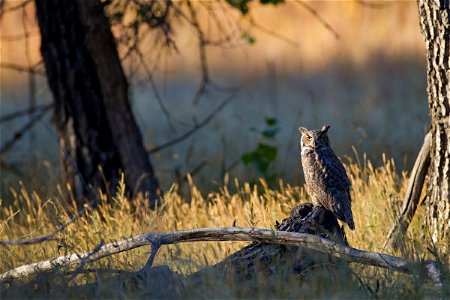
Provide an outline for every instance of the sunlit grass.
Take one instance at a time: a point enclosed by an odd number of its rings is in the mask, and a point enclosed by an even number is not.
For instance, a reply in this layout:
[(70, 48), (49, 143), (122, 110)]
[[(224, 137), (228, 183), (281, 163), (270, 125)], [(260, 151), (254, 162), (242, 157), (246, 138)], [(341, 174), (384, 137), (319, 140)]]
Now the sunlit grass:
[[(175, 186), (165, 192), (162, 204), (154, 210), (150, 210), (145, 200), (138, 198), (133, 200), (134, 209), (126, 196), (124, 184), (119, 185), (117, 194), (110, 199), (104, 194), (100, 195), (101, 205), (70, 226), (62, 233), (58, 235), (59, 241), (26, 246), (0, 246), (0, 273), (21, 265), (71, 253), (90, 251), (103, 240), (107, 243), (123, 239), (140, 233), (152, 231), (169, 231), (205, 227), (250, 226), (265, 228), (273, 228), (276, 220), (281, 220), (289, 214), (291, 208), (309, 199), (303, 187), (286, 185), (280, 180), (277, 189), (270, 189), (262, 178), (257, 186), (225, 178), (226, 184), (217, 191), (213, 191), (208, 194), (200, 192), (191, 178), (189, 178), (189, 194), (183, 197)], [(355, 231), (346, 231), (349, 242), (352, 247), (373, 251), (382, 251), (383, 243), (393, 221), (394, 213), (398, 208), (407, 183), (406, 173), (399, 177), (393, 161), (384, 158), (384, 165), (376, 168), (368, 161), (349, 162), (346, 166), (352, 182), (353, 213), (356, 227)], [(75, 206), (68, 203), (65, 189), (59, 188), (59, 195), (44, 198), (23, 186), (17, 190), (10, 189), (14, 199), (13, 205), (0, 207), (0, 240), (10, 240), (27, 238), (50, 232), (63, 222), (68, 221), (76, 210)], [(163, 247), (157, 256), (156, 264), (167, 264), (172, 268), (186, 274), (205, 266), (219, 261), (244, 246), (245, 242), (201, 242)], [(138, 270), (144, 265), (148, 256), (149, 249), (145, 247), (102, 259), (89, 265), (90, 267)], [(426, 249), (430, 244), (427, 240), (427, 233), (423, 228), (423, 208), (420, 208), (409, 229), (410, 237), (406, 241), (407, 254), (411, 259), (433, 258)], [(388, 290), (396, 283), (392, 281), (392, 276), (409, 280), (404, 276), (398, 276), (385, 271), (353, 264), (354, 269), (364, 280), (391, 278), (380, 283)], [(90, 277), (86, 277), (79, 282), (84, 282)]]

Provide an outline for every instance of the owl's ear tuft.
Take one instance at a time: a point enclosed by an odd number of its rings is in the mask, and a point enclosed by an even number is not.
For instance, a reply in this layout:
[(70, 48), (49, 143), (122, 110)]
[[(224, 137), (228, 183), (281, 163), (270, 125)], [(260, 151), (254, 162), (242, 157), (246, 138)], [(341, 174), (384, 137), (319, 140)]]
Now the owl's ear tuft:
[(309, 131), (304, 127), (299, 127), (298, 129), (300, 133), (305, 134)]
[(327, 124), (328, 125), (324, 125), (321, 130), (322, 132), (326, 133), (329, 129), (331, 126)]

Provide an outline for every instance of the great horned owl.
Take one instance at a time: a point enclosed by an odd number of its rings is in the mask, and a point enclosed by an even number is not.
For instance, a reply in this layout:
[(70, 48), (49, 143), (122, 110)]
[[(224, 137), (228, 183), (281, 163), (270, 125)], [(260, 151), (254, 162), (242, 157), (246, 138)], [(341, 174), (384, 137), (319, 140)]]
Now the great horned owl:
[(298, 128), (301, 134), (300, 144), (301, 148), (301, 159), (308, 193), (315, 205), (320, 205), (333, 212), (338, 219), (348, 224), (351, 230), (355, 229), (351, 207), (351, 198), (349, 190), (351, 184), (344, 168), (342, 164), (331, 148), (327, 132), (331, 125), (326, 125), (320, 130), (309, 130), (303, 127)]

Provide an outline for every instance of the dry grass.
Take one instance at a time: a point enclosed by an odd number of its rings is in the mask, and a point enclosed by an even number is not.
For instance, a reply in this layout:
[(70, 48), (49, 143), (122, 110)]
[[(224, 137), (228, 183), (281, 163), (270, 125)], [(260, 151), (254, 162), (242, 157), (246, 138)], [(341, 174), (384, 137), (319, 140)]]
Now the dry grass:
[[(124, 185), (120, 186), (117, 194), (97, 209), (67, 228), (60, 236), (61, 242), (50, 242), (37, 245), (0, 247), (0, 272), (6, 271), (14, 267), (74, 252), (91, 250), (102, 240), (110, 242), (148, 231), (168, 231), (204, 227), (221, 227), (230, 226), (236, 221), (237, 226), (252, 226), (272, 229), (275, 221), (284, 218), (293, 206), (309, 200), (303, 188), (287, 185), (280, 181), (277, 190), (269, 189), (262, 179), (259, 185), (241, 184), (237, 180), (229, 182), (218, 191), (211, 192), (207, 195), (202, 194), (189, 179), (189, 194), (184, 197), (178, 192), (175, 186), (164, 194), (164, 203), (154, 211), (147, 209), (144, 201), (140, 198), (134, 200), (139, 209), (133, 211), (124, 193)], [(352, 192), (356, 231), (347, 232), (350, 244), (354, 247), (374, 251), (381, 251), (384, 238), (389, 230), (396, 210), (407, 183), (406, 175), (398, 176), (393, 161), (386, 159), (384, 165), (375, 169), (371, 163), (364, 159), (360, 161), (347, 163), (347, 169), (353, 183)], [(14, 204), (0, 209), (0, 240), (8, 240), (26, 238), (48, 232), (69, 218), (76, 208), (67, 204), (61, 188), (57, 196), (44, 198), (22, 186), (19, 191), (11, 190), (14, 198)], [(210, 242), (208, 243), (194, 243), (165, 247), (157, 256), (156, 264), (167, 264), (172, 268), (186, 274), (218, 261), (245, 245), (241, 242)], [(91, 267), (136, 270), (142, 267), (148, 256), (148, 249), (141, 248), (94, 262)], [(367, 267), (353, 265), (354, 270), (368, 283), (381, 279), (382, 295), (388, 295), (398, 288), (398, 282), (411, 282), (411, 277), (401, 276)], [(429, 243), (425, 242), (427, 235), (421, 226), (423, 209), (421, 207), (412, 223), (409, 231), (413, 237), (407, 240), (407, 252), (402, 254), (414, 259), (430, 257), (426, 249)], [(79, 276), (79, 283), (89, 281), (93, 278)], [(102, 202), (107, 201), (108, 196), (103, 194), (100, 198)]]

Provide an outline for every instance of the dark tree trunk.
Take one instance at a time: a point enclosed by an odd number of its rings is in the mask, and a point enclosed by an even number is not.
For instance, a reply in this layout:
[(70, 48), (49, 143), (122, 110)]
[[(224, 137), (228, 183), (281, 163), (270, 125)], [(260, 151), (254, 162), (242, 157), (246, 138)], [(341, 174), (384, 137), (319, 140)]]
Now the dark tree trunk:
[(432, 141), (430, 154), (431, 162), (428, 174), (429, 180), (427, 195), (426, 222), (435, 242), (444, 240), (450, 237), (450, 198), (449, 194), (450, 176), (450, 81), (450, 9), (448, 0), (418, 0), (418, 5), (421, 29), (425, 39), (427, 58), (427, 84), (428, 100), (430, 112)]
[(99, 187), (112, 189), (116, 186), (120, 171), (124, 172), (127, 185), (133, 192), (149, 192), (153, 203), (159, 194), (157, 181), (143, 145), (141, 136), (129, 103), (127, 82), (120, 63), (112, 34), (101, 4), (96, 0), (83, 1), (71, 0), (36, 0), (37, 15), (41, 33), (41, 52), (45, 63), (49, 85), (53, 94), (55, 105), (54, 120), (62, 147), (62, 157), (65, 179), (71, 186), (79, 204), (83, 203), (89, 195)]

